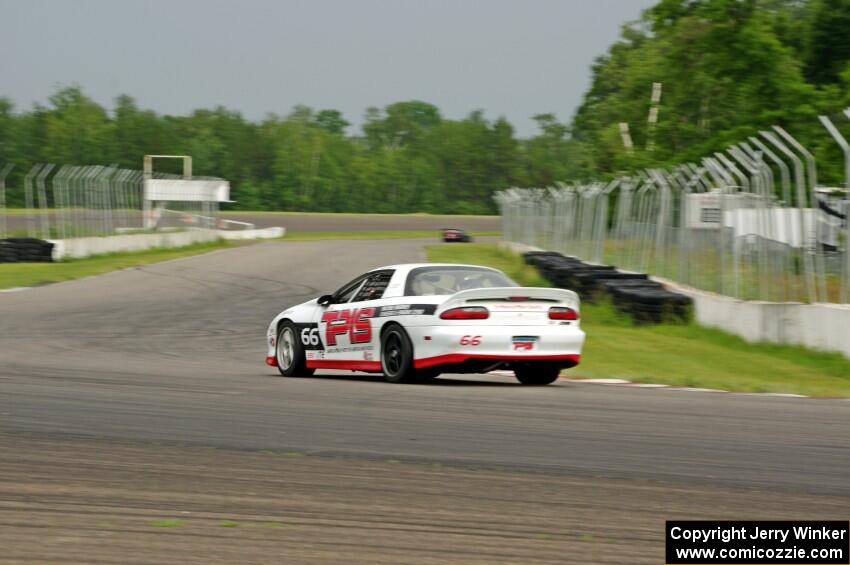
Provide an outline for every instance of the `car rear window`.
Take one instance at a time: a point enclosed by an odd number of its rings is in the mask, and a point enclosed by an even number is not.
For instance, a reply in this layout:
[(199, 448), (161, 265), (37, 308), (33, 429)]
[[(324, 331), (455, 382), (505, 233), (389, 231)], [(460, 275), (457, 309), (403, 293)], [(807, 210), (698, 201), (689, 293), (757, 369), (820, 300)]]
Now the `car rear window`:
[(409, 273), (405, 287), (405, 296), (449, 295), (464, 290), (483, 288), (508, 287), (517, 286), (516, 283), (500, 272), (493, 269), (460, 266), (456, 267), (448, 266), (437, 266), (433, 267), (422, 267), (414, 269)]

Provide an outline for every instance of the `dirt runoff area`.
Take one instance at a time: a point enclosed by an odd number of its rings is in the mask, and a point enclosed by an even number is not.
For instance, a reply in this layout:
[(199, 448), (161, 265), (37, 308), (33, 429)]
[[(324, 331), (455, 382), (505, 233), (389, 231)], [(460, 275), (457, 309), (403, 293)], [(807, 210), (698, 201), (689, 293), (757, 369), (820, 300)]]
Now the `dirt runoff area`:
[(792, 518), (809, 517), (846, 519), (847, 498), (569, 476), (532, 472), (456, 467), (382, 459), (370, 460), (317, 456), (294, 452), (262, 452), (23, 435), (0, 434), (0, 563), (456, 563), (662, 563), (664, 519), (707, 518)]

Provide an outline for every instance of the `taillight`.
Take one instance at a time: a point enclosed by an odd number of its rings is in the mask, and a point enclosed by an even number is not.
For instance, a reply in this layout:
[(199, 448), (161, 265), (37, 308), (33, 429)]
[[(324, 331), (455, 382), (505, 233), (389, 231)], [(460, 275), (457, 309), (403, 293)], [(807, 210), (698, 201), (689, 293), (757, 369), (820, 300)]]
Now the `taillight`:
[(576, 320), (580, 317), (577, 312), (571, 308), (565, 307), (553, 307), (549, 309), (549, 318), (553, 320)]
[(472, 307), (460, 307), (447, 310), (440, 315), (440, 319), (455, 320), (477, 320), (489, 318), (489, 312), (486, 308), (478, 306)]

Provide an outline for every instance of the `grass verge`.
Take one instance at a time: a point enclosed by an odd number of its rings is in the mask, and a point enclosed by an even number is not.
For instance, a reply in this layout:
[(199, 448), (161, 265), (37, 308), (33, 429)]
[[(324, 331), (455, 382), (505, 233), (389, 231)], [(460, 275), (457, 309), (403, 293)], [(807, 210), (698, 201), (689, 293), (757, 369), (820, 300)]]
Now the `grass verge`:
[[(752, 344), (728, 333), (691, 324), (668, 324), (637, 326), (614, 310), (610, 304), (582, 304), (582, 325), (587, 334), (581, 365), (569, 371), (569, 376), (583, 378), (620, 378), (636, 381), (744, 392), (773, 392), (835, 397), (850, 397), (850, 360), (837, 353), (820, 352), (800, 347), (762, 343)], [(496, 244), (430, 245), (427, 250), (429, 261), (484, 264), (501, 270), (524, 286), (550, 286), (533, 268), (524, 264), (519, 256), (498, 248)]]
[[(437, 230), (418, 230), (396, 231), (387, 230), (389, 231), (339, 231), (317, 232), (297, 232), (285, 235), (279, 239), (282, 241), (303, 241), (326, 240), (338, 240), (342, 239), (355, 240), (392, 239), (425, 238), (430, 238), (439, 239), (439, 234)], [(501, 232), (493, 231), (495, 232), (476, 232), (471, 235), (475, 236), (500, 236)]]
[(185, 247), (164, 249), (160, 248), (137, 252), (107, 254), (83, 259), (74, 259), (52, 263), (0, 263), (0, 289), (31, 286), (71, 280), (125, 268), (192, 256), (231, 246), (227, 241), (221, 240), (214, 242), (197, 244)]

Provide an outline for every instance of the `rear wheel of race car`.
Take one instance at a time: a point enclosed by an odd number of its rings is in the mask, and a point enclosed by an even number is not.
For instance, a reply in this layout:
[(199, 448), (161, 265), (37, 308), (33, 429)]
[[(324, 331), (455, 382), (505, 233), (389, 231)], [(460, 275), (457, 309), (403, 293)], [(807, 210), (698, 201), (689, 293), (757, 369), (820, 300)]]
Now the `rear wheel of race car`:
[(281, 326), (278, 335), (276, 345), (276, 356), (278, 369), (281, 375), (289, 377), (294, 376), (311, 376), (315, 370), (306, 368), (306, 361), (303, 346), (299, 338), (297, 330), (292, 322), (286, 321)]
[(413, 349), (412, 344), (407, 334), (401, 326), (393, 324), (382, 333), (381, 344), (381, 366), (386, 381), (394, 383), (409, 382), (415, 379), (416, 373), (413, 367)]
[(558, 379), (560, 371), (560, 367), (544, 365), (545, 366), (527, 366), (517, 367), (514, 371), (516, 377), (519, 382), (524, 385), (535, 386), (547, 385), (552, 383)]

